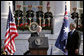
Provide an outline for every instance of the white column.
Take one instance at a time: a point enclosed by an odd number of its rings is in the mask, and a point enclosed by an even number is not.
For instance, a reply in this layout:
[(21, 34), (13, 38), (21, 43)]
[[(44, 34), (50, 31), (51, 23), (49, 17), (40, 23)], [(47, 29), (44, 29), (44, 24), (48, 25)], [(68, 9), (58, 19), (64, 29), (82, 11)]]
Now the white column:
[[(65, 9), (65, 1), (50, 1), (50, 8), (51, 6), (50, 11), (55, 15), (53, 16), (64, 15)], [(43, 1), (43, 12), (46, 12), (47, 11), (46, 7), (47, 5), (47, 1)], [(66, 10), (70, 11), (70, 1), (66, 1), (68, 6), (67, 5), (68, 9)]]
[[(77, 5), (79, 1), (70, 1), (71, 5), (70, 3), (71, 7), (70, 10), (71, 8), (71, 14), (73, 11), (74, 6), (75, 7), (78, 8), (80, 6), (78, 5)], [(78, 11), (78, 10), (77, 9), (77, 11)]]
[(47, 12), (46, 5), (47, 7), (47, 1), (43, 1), (43, 11), (44, 13)]
[(1, 39), (4, 39), (5, 38), (6, 28), (7, 21), (8, 17), (9, 7), (9, 2), (10, 2), (11, 11), (13, 12), (12, 1), (5, 1), (1, 1)]
[[(53, 44), (53, 55), (63, 55), (63, 53), (57, 48), (55, 46), (56, 39), (57, 39), (61, 29), (64, 17), (65, 9), (65, 1), (50, 1), (50, 5), (51, 9), (50, 10), (52, 13), (54, 17), (53, 16), (53, 20), (54, 30), (53, 28), (54, 34), (46, 34), (47, 37), (48, 35), (49, 43), (49, 48), (47, 53), (49, 56), (50, 52), (50, 48), (51, 50), (50, 44)], [(67, 10), (69, 14), (70, 11), (70, 1), (66, 1), (67, 3)], [(44, 11), (46, 11), (45, 7), (46, 9), (46, 4), (48, 4), (44, 1), (45, 4), (43, 5), (45, 5), (44, 8), (45, 6)]]
[(66, 1), (67, 9), (68, 15), (70, 15), (70, 1)]

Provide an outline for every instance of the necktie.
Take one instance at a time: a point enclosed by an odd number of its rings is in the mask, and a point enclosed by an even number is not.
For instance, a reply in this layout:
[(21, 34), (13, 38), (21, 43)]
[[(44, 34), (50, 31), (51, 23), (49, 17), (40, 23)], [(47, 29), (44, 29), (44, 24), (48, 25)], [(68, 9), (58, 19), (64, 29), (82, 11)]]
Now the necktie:
[(70, 35), (71, 37), (73, 32), (71, 30)]

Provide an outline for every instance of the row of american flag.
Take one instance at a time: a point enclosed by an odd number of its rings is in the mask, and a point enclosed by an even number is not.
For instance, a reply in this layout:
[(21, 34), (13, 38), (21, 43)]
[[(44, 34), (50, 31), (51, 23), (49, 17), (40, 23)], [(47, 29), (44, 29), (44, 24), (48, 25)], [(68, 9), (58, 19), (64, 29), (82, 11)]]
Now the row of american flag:
[[(5, 38), (6, 38), (4, 42), (4, 51), (8, 51), (6, 52), (10, 55), (13, 55), (15, 53), (16, 49), (15, 44), (15, 40), (14, 42), (15, 38), (19, 35), (18, 34), (15, 22), (14, 21), (14, 16), (13, 18), (12, 13), (9, 5), (9, 13), (7, 23), (6, 31)], [(65, 3), (65, 12), (63, 24), (59, 35), (56, 41), (55, 46), (61, 50), (65, 53), (64, 49), (65, 47), (68, 34), (69, 30), (69, 25), (67, 13), (67, 8)], [(50, 55), (52, 55), (52, 49), (51, 47)]]

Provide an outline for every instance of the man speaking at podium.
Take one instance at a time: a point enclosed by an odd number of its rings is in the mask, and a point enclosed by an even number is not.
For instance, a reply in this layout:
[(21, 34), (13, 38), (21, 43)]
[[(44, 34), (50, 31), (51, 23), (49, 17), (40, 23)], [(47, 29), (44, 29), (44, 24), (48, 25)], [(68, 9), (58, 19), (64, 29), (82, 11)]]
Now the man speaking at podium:
[(31, 33), (31, 37), (45, 37), (45, 36), (42, 32), (42, 27), (41, 26), (37, 26), (37, 31), (33, 33)]

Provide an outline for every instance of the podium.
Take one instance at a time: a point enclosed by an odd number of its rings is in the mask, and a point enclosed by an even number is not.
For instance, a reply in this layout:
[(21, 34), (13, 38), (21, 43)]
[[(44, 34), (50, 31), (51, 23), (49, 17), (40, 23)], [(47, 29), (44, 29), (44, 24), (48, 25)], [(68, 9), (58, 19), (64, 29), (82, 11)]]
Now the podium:
[(48, 37), (31, 37), (28, 39), (29, 43), (29, 48), (31, 55), (47, 55), (47, 51), (49, 47), (48, 41)]

